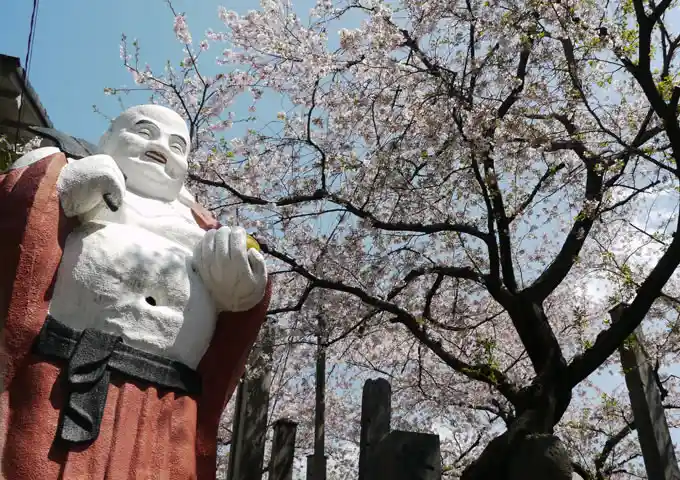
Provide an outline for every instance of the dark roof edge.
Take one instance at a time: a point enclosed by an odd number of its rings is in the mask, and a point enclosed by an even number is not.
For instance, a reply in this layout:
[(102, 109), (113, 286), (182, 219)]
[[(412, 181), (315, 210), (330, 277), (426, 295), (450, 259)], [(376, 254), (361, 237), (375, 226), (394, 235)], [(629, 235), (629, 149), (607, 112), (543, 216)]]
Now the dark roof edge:
[(43, 127), (54, 128), (53, 124), (49, 117), (45, 108), (40, 101), (38, 95), (31, 85), (29, 80), (24, 77), (25, 73), (24, 69), (21, 65), (20, 59), (16, 57), (0, 54), (0, 61), (5, 62), (13, 62), (18, 79), (21, 86), (24, 98), (29, 100), (44, 123)]

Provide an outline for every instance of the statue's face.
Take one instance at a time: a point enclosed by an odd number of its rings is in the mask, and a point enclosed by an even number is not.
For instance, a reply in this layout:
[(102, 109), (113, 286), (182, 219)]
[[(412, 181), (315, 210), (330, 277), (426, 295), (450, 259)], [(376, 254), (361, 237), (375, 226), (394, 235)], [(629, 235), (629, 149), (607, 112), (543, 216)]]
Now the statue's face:
[(188, 168), (187, 160), (189, 152), (189, 133), (185, 122), (178, 114), (167, 108), (154, 105), (144, 105), (128, 109), (115, 120), (110, 131), (100, 141), (101, 151), (113, 157), (127, 178), (127, 188), (140, 195), (168, 201), (176, 200), (185, 180)]

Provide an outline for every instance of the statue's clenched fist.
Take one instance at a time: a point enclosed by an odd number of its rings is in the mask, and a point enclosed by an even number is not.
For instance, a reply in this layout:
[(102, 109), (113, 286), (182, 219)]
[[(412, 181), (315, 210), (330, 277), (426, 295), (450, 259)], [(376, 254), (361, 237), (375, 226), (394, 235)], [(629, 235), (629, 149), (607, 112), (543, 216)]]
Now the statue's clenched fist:
[(57, 189), (59, 194), (61, 205), (67, 217), (84, 216), (96, 210), (104, 204), (104, 196), (107, 195), (111, 205), (117, 208), (121, 205), (126, 188), (124, 174), (110, 155), (99, 154), (72, 161), (61, 170), (57, 183)]
[(253, 248), (247, 248), (247, 232), (241, 227), (228, 227), (224, 226), (216, 230), (209, 230), (195, 248), (193, 260), (195, 266), (218, 306), (223, 310), (236, 312), (248, 310), (260, 302), (264, 296), (267, 283), (267, 271), (264, 258), (261, 253)]

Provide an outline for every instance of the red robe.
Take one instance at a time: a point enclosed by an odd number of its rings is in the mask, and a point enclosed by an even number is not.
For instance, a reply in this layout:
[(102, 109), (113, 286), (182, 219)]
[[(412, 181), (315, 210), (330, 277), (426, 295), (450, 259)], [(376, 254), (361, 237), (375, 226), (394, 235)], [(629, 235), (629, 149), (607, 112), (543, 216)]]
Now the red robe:
[[(203, 382), (202, 394), (194, 398), (112, 377), (99, 436), (91, 445), (67, 448), (52, 446), (65, 397), (57, 380), (64, 363), (47, 361), (31, 353), (32, 344), (45, 320), (65, 240), (78, 221), (66, 218), (61, 210), (56, 189), (56, 180), (66, 161), (65, 155), (58, 153), (25, 167), (0, 175), (0, 321), (0, 465), (0, 480), (117, 479), (211, 480), (215, 478), (217, 433), (220, 417), (244, 370), (247, 357), (264, 320), (271, 290), (269, 286), (264, 300), (250, 311), (242, 313), (225, 312), (221, 314), (210, 346), (198, 366)], [(193, 210), (197, 223), (206, 229), (218, 227), (217, 223), (208, 212), (197, 206)]]

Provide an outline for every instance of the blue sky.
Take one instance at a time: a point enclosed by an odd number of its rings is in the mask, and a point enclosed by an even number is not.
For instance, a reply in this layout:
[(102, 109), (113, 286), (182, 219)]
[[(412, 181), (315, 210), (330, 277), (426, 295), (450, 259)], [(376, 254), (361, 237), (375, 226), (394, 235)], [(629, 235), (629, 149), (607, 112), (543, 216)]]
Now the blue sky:
[[(113, 2), (74, 0), (40, 2), (29, 79), (56, 127), (69, 134), (95, 142), (108, 126), (106, 119), (92, 111), (95, 103), (106, 115), (114, 116), (121, 111), (116, 98), (104, 95), (103, 87), (118, 87), (132, 84), (130, 75), (122, 66), (119, 56), (120, 35), (125, 32), (129, 39), (138, 38), (142, 48), (142, 59), (156, 69), (162, 68), (166, 60), (171, 59), (176, 65), (181, 59), (181, 44), (174, 38), (172, 14), (163, 0), (117, 0)], [(0, 53), (19, 57), (23, 66), (26, 53), (32, 7), (30, 0), (13, 0), (3, 5), (3, 27), (0, 31)], [(241, 13), (259, 6), (257, 0), (174, 0), (173, 4), (178, 12), (185, 11), (195, 41), (200, 40), (206, 29), (220, 30), (222, 25), (217, 16), (217, 8), (221, 5)], [(314, 4), (314, 0), (296, 0), (295, 6), (301, 16), (306, 14)], [(208, 50), (206, 57), (216, 57), (222, 48)], [(237, 117), (247, 116), (247, 112), (236, 111)], [(140, 97), (138, 103), (147, 97)]]
[[(129, 85), (131, 81), (119, 58), (120, 34), (124, 32), (131, 38), (138, 37), (145, 49), (145, 56), (153, 66), (162, 65), (165, 60), (179, 57), (181, 46), (175, 39), (172, 29), (172, 15), (162, 0), (119, 0), (113, 2), (62, 0), (58, 2), (41, 2), (38, 15), (29, 80), (37, 92), (56, 127), (72, 135), (95, 142), (108, 126), (105, 118), (93, 112), (92, 105), (97, 104), (106, 114), (115, 115), (121, 109), (115, 99), (104, 95), (103, 87)], [(13, 1), (3, 7), (5, 17), (0, 34), (0, 52), (20, 58), (23, 66), (26, 52), (32, 6), (31, 1)], [(191, 17), (197, 25), (217, 24), (217, 1), (203, 0), (192, 4)], [(181, 11), (187, 2), (179, 0), (177, 6)]]

